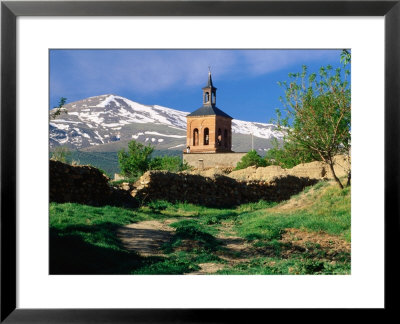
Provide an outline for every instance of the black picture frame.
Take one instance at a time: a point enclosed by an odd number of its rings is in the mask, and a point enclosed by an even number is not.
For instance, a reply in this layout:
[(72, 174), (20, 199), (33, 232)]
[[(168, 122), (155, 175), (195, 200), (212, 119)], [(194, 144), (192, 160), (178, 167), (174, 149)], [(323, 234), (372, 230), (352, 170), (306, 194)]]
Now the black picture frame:
[(1, 297), (1, 322), (10, 323), (131, 323), (168, 323), (233, 322), (237, 320), (239, 314), (257, 318), (265, 310), (237, 310), (217, 309), (212, 310), (162, 309), (16, 309), (16, 302), (16, 161), (16, 18), (20, 16), (258, 16), (385, 16), (385, 22), (385, 195), (385, 310), (392, 310), (396, 308), (395, 290), (399, 282), (392, 260), (397, 259), (397, 244), (393, 241), (399, 234), (399, 181), (399, 177), (400, 79), (400, 0), (388, 1), (270, 1), (263, 1), (89, 1), (1, 1), (1, 8)]

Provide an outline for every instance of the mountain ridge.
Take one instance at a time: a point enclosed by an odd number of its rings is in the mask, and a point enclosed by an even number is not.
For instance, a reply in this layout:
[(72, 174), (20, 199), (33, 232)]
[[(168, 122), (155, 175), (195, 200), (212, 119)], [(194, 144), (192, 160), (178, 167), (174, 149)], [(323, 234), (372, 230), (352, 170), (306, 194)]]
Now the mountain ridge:
[[(59, 115), (56, 119), (50, 119), (49, 128), (49, 144), (51, 149), (61, 145), (74, 149), (90, 151), (118, 151), (121, 147), (126, 147), (128, 142), (133, 139), (143, 143), (151, 143), (156, 149), (167, 150), (183, 150), (186, 144), (186, 116), (190, 113), (157, 105), (145, 105), (114, 94), (105, 94), (84, 99), (66, 104), (64, 107), (68, 113)], [(273, 138), (282, 141), (283, 135), (276, 125), (256, 122), (250, 122), (234, 119), (232, 123), (232, 150), (237, 151), (247, 151), (251, 149), (253, 143), (255, 149), (261, 152), (266, 151), (272, 146)]]

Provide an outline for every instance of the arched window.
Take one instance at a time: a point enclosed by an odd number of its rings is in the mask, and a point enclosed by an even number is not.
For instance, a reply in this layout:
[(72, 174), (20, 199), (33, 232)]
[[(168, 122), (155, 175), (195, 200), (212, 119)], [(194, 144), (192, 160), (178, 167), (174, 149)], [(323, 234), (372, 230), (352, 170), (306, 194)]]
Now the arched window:
[(217, 144), (219, 146), (221, 146), (222, 140), (222, 133), (220, 128), (218, 129)]
[(209, 100), (209, 93), (207, 92), (205, 92), (205, 102), (206, 104)]
[(228, 146), (228, 132), (226, 128), (224, 131), (224, 147), (227, 148)]
[(193, 146), (198, 146), (199, 144), (199, 132), (197, 128), (196, 127), (193, 131)]
[(204, 130), (204, 145), (209, 145), (209, 130), (210, 129), (206, 128)]

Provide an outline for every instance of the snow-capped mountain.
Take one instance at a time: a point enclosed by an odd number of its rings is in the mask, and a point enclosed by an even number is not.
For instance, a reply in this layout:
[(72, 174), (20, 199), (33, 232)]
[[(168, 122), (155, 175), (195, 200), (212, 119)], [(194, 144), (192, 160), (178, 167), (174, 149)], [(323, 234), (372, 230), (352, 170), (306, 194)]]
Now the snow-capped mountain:
[[(55, 119), (50, 118), (50, 148), (62, 145), (72, 148), (90, 151), (116, 151), (125, 146), (130, 140), (134, 139), (143, 143), (151, 143), (158, 149), (183, 150), (186, 142), (186, 115), (190, 113), (155, 105), (151, 106), (141, 104), (120, 96), (112, 95), (101, 95), (70, 103), (65, 105), (66, 114), (62, 113)], [(237, 151), (246, 151), (251, 149), (251, 134), (253, 134), (253, 143), (255, 148), (261, 151), (266, 151), (270, 146), (273, 138), (280, 140), (284, 137), (275, 125), (243, 121), (233, 119), (232, 124), (233, 139), (232, 150)]]

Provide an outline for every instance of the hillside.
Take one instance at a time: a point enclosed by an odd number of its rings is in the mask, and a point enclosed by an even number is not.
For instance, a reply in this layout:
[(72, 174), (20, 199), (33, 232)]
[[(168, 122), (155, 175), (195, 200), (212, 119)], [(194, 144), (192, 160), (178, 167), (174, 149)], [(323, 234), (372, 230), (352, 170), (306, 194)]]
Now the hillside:
[[(183, 150), (185, 146), (186, 132), (186, 112), (156, 105), (144, 105), (116, 95), (101, 95), (66, 104), (67, 114), (62, 114), (55, 119), (50, 119), (49, 132), (49, 144), (51, 149), (61, 145), (74, 149), (91, 152), (115, 152), (126, 146), (129, 141), (134, 139), (142, 143), (151, 144), (158, 150)], [(271, 146), (272, 139), (282, 140), (283, 135), (275, 125), (244, 121), (233, 119), (232, 124), (233, 139), (232, 144), (232, 149), (237, 152), (250, 151), (252, 143), (251, 134), (253, 133), (254, 147), (263, 155)]]

